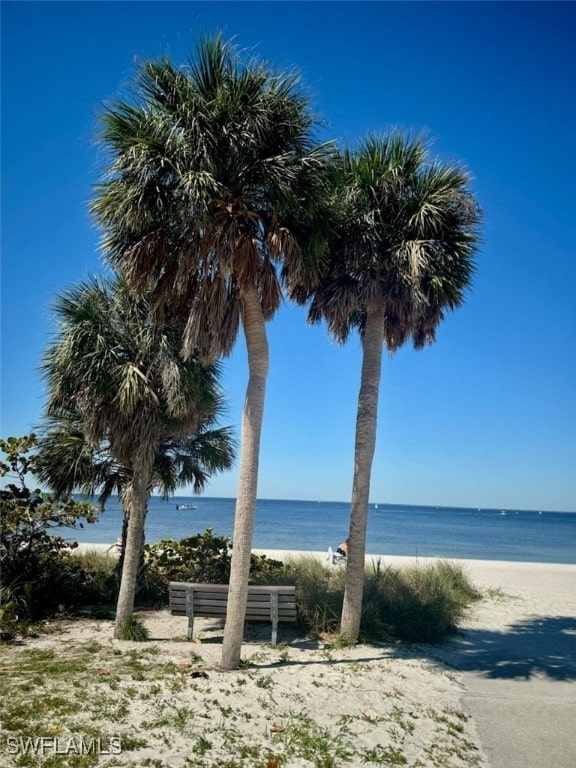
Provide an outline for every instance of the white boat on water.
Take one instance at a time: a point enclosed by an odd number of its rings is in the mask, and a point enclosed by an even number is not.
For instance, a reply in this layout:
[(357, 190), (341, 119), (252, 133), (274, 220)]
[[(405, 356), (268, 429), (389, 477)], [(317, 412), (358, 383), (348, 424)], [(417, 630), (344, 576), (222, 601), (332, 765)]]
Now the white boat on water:
[(189, 509), (193, 510), (198, 508), (196, 505), (181, 504), (176, 504), (176, 509), (179, 510)]

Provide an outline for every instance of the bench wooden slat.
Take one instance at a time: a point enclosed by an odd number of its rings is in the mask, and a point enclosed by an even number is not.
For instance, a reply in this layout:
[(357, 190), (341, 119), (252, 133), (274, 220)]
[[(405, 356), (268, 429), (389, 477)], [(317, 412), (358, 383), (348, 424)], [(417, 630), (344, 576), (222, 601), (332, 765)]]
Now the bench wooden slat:
[[(224, 592), (227, 594), (229, 590), (229, 585), (225, 584), (187, 583), (189, 582), (170, 582), (170, 591), (180, 589), (184, 591), (190, 587), (194, 587), (195, 591), (218, 592)], [(280, 585), (276, 586), (264, 585), (248, 585), (249, 592), (253, 594), (277, 592), (280, 594), (295, 594), (295, 586), (289, 585)]]

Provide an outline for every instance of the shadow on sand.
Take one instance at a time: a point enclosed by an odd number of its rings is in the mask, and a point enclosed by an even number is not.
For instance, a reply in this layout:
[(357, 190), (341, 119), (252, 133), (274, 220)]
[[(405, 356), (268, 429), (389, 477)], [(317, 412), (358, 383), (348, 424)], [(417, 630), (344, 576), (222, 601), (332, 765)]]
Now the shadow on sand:
[(432, 655), (438, 660), (458, 670), (482, 673), (484, 677), (494, 679), (519, 679), (528, 680), (537, 675), (556, 681), (576, 680), (576, 618), (570, 617), (539, 616), (513, 623), (504, 630), (466, 629), (448, 643), (435, 649)]
[[(576, 681), (576, 617), (539, 616), (514, 622), (502, 630), (468, 628), (460, 631), (450, 639), (440, 645), (427, 645), (397, 642), (377, 644), (373, 646), (375, 653), (362, 658), (331, 658), (330, 647), (318, 640), (299, 636), (297, 631), (285, 626), (278, 636), (285, 647), (304, 651), (327, 651), (325, 658), (308, 658), (303, 653), (302, 657), (254, 664), (259, 667), (272, 667), (284, 665), (309, 665), (341, 663), (366, 663), (396, 658), (424, 658), (459, 671), (478, 673), (488, 679), (529, 680), (537, 676), (554, 681)], [(244, 640), (249, 655), (251, 645), (268, 644), (270, 640), (270, 625), (248, 623)], [(211, 622), (203, 628), (201, 644), (222, 644), (223, 622)]]

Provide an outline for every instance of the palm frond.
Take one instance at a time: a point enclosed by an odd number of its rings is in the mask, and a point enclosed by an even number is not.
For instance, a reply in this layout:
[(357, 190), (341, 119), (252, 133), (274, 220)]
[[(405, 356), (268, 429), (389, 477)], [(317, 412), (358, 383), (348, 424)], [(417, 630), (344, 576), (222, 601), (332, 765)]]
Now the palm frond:
[(309, 319), (312, 323), (326, 318), (331, 333), (341, 340), (346, 338), (351, 328), (357, 327), (362, 337), (366, 311), (369, 306), (383, 306), (386, 318), (383, 341), (392, 352), (411, 338), (417, 348), (433, 340), (436, 326), (444, 316), (444, 310), (453, 309), (461, 304), (474, 272), (474, 256), (478, 242), (478, 227), (481, 217), (478, 205), (469, 191), (470, 175), (457, 164), (443, 164), (429, 157), (429, 146), (422, 136), (411, 137), (392, 132), (385, 137), (368, 137), (354, 150), (344, 150), (335, 187), (337, 219), (322, 270), (313, 284), (300, 279), (290, 286), (290, 295), (303, 302), (311, 299)]
[(314, 272), (314, 263), (323, 256), (326, 238), (323, 217), (316, 215), (327, 195), (332, 148), (315, 140), (316, 121), (296, 72), (280, 72), (255, 59), (244, 63), (235, 47), (218, 35), (202, 40), (187, 66), (177, 67), (166, 58), (142, 63), (130, 98), (110, 105), (102, 116), (100, 138), (109, 159), (107, 174), (96, 187), (90, 210), (103, 230), (102, 246), (106, 260), (124, 273), (131, 287), (141, 295), (151, 290), (153, 318), (178, 320), (185, 328), (183, 350), (186, 357), (199, 351), (203, 360), (212, 360), (232, 350), (239, 327), (242, 292), (256, 287), (266, 320), (276, 312), (281, 300), (280, 281), (288, 272), (277, 273), (275, 265), (285, 261), (293, 271), (306, 261), (305, 273)]
[[(91, 280), (60, 295), (54, 303), (59, 324), (55, 339), (45, 354), (41, 369), (49, 392), (41, 446), (43, 479), (60, 492), (80, 488), (91, 493), (99, 490), (103, 498), (125, 486), (137, 456), (146, 455), (151, 464), (158, 460), (167, 440), (180, 440), (182, 456), (186, 455), (187, 443), (212, 428), (224, 409), (223, 395), (219, 385), (220, 367), (216, 364), (203, 366), (195, 355), (185, 362), (181, 357), (182, 331), (177, 325), (153, 325), (149, 320), (151, 306), (148, 296), (133, 297), (124, 278), (113, 280)], [(203, 464), (204, 484), (212, 472), (227, 468), (231, 462), (211, 465), (209, 459)], [(228, 457), (233, 457), (233, 447), (228, 445)]]

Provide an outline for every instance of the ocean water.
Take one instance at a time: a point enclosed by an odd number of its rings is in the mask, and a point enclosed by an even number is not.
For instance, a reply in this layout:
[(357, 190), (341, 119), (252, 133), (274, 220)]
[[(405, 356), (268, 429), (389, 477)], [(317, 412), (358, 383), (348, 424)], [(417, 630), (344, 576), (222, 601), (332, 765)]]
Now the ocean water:
[[(382, 504), (370, 504), (367, 537), (367, 552), (374, 554), (559, 563), (576, 563), (576, 513), (415, 506)], [(327, 550), (330, 545), (334, 550), (347, 535), (350, 504), (337, 502), (258, 500), (253, 544), (254, 548), (292, 550)], [(233, 535), (234, 499), (199, 497), (176, 497), (165, 502), (154, 496), (150, 501), (146, 530), (146, 541), (153, 544), (163, 538), (181, 539), (211, 527), (216, 535)], [(93, 543), (113, 543), (121, 533), (122, 513), (117, 497), (109, 500), (98, 522), (68, 535), (79, 541)], [(176, 509), (182, 503), (194, 508)]]

